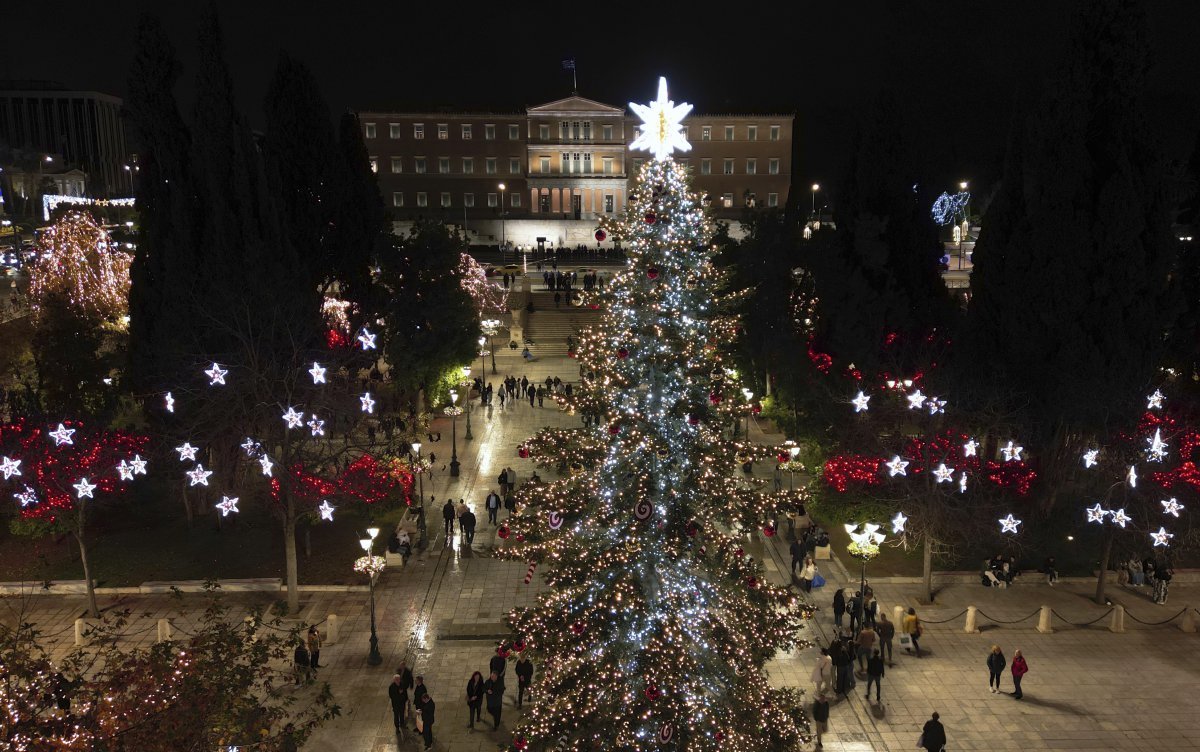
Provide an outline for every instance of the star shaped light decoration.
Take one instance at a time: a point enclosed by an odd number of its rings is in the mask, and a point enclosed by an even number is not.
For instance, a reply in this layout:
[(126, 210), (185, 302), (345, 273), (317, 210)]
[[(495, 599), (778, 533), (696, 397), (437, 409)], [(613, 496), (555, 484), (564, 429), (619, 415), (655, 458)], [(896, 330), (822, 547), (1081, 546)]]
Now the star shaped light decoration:
[(140, 457), (140, 455), (135, 454), (133, 458), (129, 462), (131, 468), (134, 475), (147, 475), (147, 461)]
[(964, 493), (967, 491), (968, 483), (968, 477), (965, 471), (961, 473), (959, 481), (959, 487), (960, 493)]
[(218, 363), (213, 362), (211, 368), (203, 372), (210, 377), (210, 385), (226, 385), (225, 376), (230, 372), (226, 369), (222, 369)]
[(919, 389), (909, 395), (905, 395), (908, 402), (908, 407), (910, 410), (915, 409), (921, 409), (923, 406), (927, 397)]
[(857, 413), (863, 412), (868, 410), (868, 404), (871, 397), (865, 394), (861, 391), (859, 391), (855, 398), (851, 402), (855, 409), (856, 414)]
[(288, 429), (300, 427), (303, 423), (303, 412), (298, 412), (292, 407), (290, 405), (286, 412), (282, 415), (282, 419), (286, 422)]
[(1165, 396), (1160, 390), (1156, 389), (1152, 394), (1147, 396), (1147, 409), (1162, 409)]
[(315, 361), (312, 368), (307, 371), (311, 376), (314, 384), (322, 384), (326, 383), (325, 373), (327, 369)]
[(905, 532), (905, 526), (909, 518), (899, 511), (891, 521), (894, 535)]
[(1090, 468), (1095, 466), (1098, 462), (1099, 449), (1090, 449), (1083, 454), (1082, 459), (1085, 468)]
[(133, 480), (134, 475), (132, 467), (124, 458), (116, 467), (121, 481), (129, 481)]
[(1160, 501), (1160, 503), (1163, 507), (1163, 513), (1172, 515), (1172, 516), (1177, 518), (1181, 515), (1178, 513), (1186, 507), (1178, 502), (1176, 498), (1172, 497), (1172, 498)]
[(38, 499), (35, 491), (30, 486), (26, 485), (23, 490), (23, 491), (13, 494), (13, 497), (20, 503), (22, 508), (24, 508), (38, 503)]
[(1103, 523), (1105, 518), (1110, 512), (1104, 509), (1100, 503), (1097, 503), (1094, 507), (1086, 508), (1087, 518), (1087, 522), (1092, 523)]
[(686, 103), (676, 104), (668, 98), (667, 82), (665, 77), (659, 77), (657, 99), (646, 105), (629, 102), (630, 109), (642, 120), (638, 135), (628, 147), (632, 150), (646, 150), (653, 154), (654, 158), (661, 161), (669, 160), (674, 150), (684, 152), (688, 151), (692, 148), (682, 132), (682, 121), (692, 109), (692, 105)]
[(1164, 547), (1169, 546), (1169, 540), (1175, 536), (1167, 531), (1161, 525), (1159, 531), (1149, 533), (1155, 547), (1162, 546)]
[(164, 398), (165, 405), (165, 409), (170, 413), (174, 413), (175, 405), (175, 399), (171, 392), (167, 392)]
[(208, 487), (208, 479), (214, 472), (205, 470), (201, 464), (197, 464), (194, 468), (186, 473), (190, 481), (190, 486), (203, 485)]
[(224, 517), (231, 513), (238, 513), (239, 511), (237, 505), (240, 497), (234, 497), (222, 496), (222, 500), (215, 505), (217, 509), (221, 510), (223, 518)]
[(317, 417), (314, 413), (310, 418), (306, 425), (310, 428), (313, 437), (323, 436), (325, 432), (323, 429), (324, 421), (317, 418)]
[(930, 415), (934, 415), (938, 413), (944, 413), (944, 408), (947, 403), (943, 400), (936, 397), (930, 397), (925, 403), (925, 407), (927, 407)]
[(261, 466), (262, 474), (269, 477), (272, 476), (272, 470), (273, 464), (269, 456), (264, 454), (258, 461)]
[(369, 392), (368, 392), (359, 398), (360, 400), (362, 412), (373, 413), (373, 409), (375, 405), (375, 401)]
[(1161, 429), (1156, 428), (1155, 434), (1151, 437), (1146, 439), (1148, 446), (1147, 452), (1148, 460), (1152, 462), (1160, 462), (1166, 457), (1168, 446), (1162, 439), (1161, 434)]
[(90, 483), (86, 477), (81, 479), (78, 483), (72, 485), (77, 492), (77, 498), (81, 499), (86, 498), (94, 498), (93, 492), (98, 486)]
[(55, 431), (49, 432), (49, 436), (53, 438), (57, 446), (68, 445), (73, 445), (72, 435), (75, 433), (75, 429), (68, 429), (61, 422)]
[(22, 461), (5, 456), (0, 463), (0, 471), (6, 480), (13, 476), (20, 476), (21, 474), (19, 467)]
[(196, 461), (196, 453), (199, 449), (191, 445), (187, 442), (175, 449), (179, 454), (180, 461)]
[(1021, 461), (1021, 453), (1024, 449), (1023, 446), (1015, 445), (1011, 439), (1004, 448), (1000, 448), (1005, 462), (1016, 461)]
[(1131, 465), (1128, 471), (1126, 481), (1132, 489), (1137, 487), (1138, 476), (1136, 470), (1136, 466)]
[(323, 500), (322, 504), (318, 508), (321, 519), (329, 521), (333, 521), (333, 515), (335, 508), (330, 504), (328, 500)]
[(906, 476), (906, 468), (909, 463), (897, 455), (890, 461), (885, 463), (889, 471), (889, 477), (894, 477), (898, 475)]
[(980, 445), (975, 439), (971, 438), (963, 445), (963, 453), (964, 457), (977, 456), (977, 451)]
[(1127, 523), (1133, 519), (1125, 514), (1125, 510), (1122, 508), (1110, 513), (1112, 518), (1112, 522), (1124, 529)]
[(1011, 513), (1004, 518), (998, 520), (1001, 526), (1001, 533), (1018, 533), (1018, 525), (1022, 524), (1022, 521), (1014, 518)]
[(246, 453), (248, 457), (251, 457), (258, 451), (259, 447), (258, 443), (252, 437), (247, 437), (243, 443), (240, 446)]
[(376, 349), (376, 335), (372, 333), (364, 326), (361, 333), (356, 339), (361, 343), (363, 350)]
[(943, 463), (933, 470), (933, 475), (935, 476), (937, 483), (952, 482), (955, 469), (947, 466)]

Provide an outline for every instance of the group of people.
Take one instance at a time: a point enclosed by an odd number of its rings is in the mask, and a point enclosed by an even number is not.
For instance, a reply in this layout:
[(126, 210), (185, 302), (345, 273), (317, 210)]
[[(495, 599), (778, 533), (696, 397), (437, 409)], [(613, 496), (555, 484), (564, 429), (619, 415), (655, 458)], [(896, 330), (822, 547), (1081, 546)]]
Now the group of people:
[(433, 745), (433, 729), (436, 718), (436, 704), (430, 695), (422, 675), (414, 676), (406, 661), (396, 671), (388, 688), (388, 693), (393, 715), (394, 726), (397, 734), (406, 728), (409, 721), (409, 698), (408, 691), (412, 689), (411, 716), (414, 731), (421, 734), (424, 742), (424, 749), (431, 749)]
[[(998, 587), (1009, 587), (1019, 572), (1014, 558), (998, 553), (986, 562), (981, 581), (985, 586)], [(1057, 570), (1055, 570), (1054, 580), (1057, 580)]]
[(305, 636), (298, 640), (294, 650), (293, 662), (294, 685), (299, 686), (314, 679), (317, 669), (321, 668), (319, 661), (322, 639), (318, 627), (314, 624), (308, 630)]
[(1119, 582), (1137, 587), (1148, 586), (1152, 588), (1151, 596), (1154, 603), (1159, 604), (1166, 604), (1169, 585), (1174, 573), (1169, 563), (1156, 562), (1154, 558), (1147, 556), (1143, 560), (1134, 555), (1119, 568), (1118, 575)]
[(570, 396), (573, 391), (571, 384), (556, 377), (547, 376), (544, 382), (540, 383), (532, 381), (523, 375), (520, 379), (510, 375), (501, 382), (499, 392), (494, 391), (493, 383), (484, 384), (481, 378), (476, 378), (474, 387), (479, 395), (481, 406), (491, 406), (495, 396), (502, 410), (507, 404), (513, 405), (519, 400), (527, 399), (531, 408), (535, 405), (542, 408), (547, 398), (553, 399), (557, 395), (563, 394)]

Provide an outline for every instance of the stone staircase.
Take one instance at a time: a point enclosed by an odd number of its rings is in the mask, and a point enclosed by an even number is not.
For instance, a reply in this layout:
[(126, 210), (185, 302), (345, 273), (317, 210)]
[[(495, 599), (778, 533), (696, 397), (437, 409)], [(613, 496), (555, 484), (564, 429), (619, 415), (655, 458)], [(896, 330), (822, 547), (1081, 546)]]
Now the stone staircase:
[(573, 334), (577, 339), (582, 328), (599, 325), (602, 311), (588, 308), (563, 305), (559, 309), (554, 309), (551, 292), (548, 308), (537, 299), (545, 293), (535, 293), (535, 311), (528, 316), (524, 335), (535, 343), (530, 349), (536, 357), (565, 356), (567, 352), (567, 337)]

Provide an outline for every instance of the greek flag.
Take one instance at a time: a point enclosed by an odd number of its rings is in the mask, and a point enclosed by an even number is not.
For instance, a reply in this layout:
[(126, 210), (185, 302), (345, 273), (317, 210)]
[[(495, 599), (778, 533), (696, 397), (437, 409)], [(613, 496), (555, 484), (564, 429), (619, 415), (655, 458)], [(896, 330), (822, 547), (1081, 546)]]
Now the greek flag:
[(565, 70), (575, 70), (576, 66), (575, 59), (568, 59), (562, 61), (562, 68)]

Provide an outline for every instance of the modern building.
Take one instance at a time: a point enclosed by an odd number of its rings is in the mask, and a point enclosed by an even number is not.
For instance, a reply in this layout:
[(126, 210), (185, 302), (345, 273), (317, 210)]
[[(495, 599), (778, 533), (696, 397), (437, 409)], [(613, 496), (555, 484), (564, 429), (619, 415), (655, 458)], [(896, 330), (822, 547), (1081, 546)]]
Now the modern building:
[[(575, 96), (513, 112), (402, 112), (362, 111), (358, 115), (384, 200), (397, 221), (410, 221), (422, 215), (464, 225), (485, 242), (507, 241), (531, 245), (540, 236), (552, 243), (594, 243), (593, 232), (599, 218), (621, 212), (638, 169), (649, 154), (628, 150), (640, 120), (627, 114), (624, 109)], [(696, 189), (705, 194), (716, 217), (736, 221), (744, 208), (784, 206), (790, 185), (792, 114), (691, 115), (683, 122), (692, 150), (674, 156), (691, 170)]]
[(95, 91), (73, 91), (58, 83), (42, 81), (0, 81), (0, 147), (16, 161), (36, 160), (39, 156), (52, 155), (61, 159), (58, 170), (78, 169), (86, 173), (88, 189), (97, 197), (131, 196), (131, 171), (121, 116), (122, 99)]

